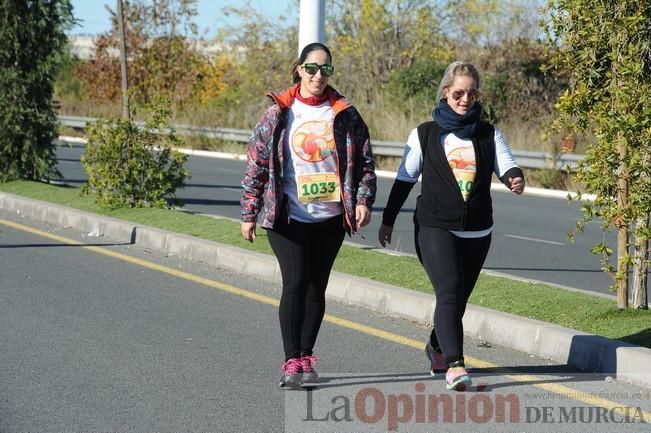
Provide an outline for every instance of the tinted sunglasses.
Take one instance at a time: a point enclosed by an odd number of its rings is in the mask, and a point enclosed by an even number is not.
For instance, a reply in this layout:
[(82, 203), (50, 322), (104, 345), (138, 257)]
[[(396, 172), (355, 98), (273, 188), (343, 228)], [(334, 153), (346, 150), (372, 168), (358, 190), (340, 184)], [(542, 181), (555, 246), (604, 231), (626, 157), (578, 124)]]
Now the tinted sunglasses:
[(333, 75), (334, 71), (334, 66), (326, 64), (320, 65), (316, 63), (305, 63), (301, 65), (304, 70), (310, 75), (315, 75), (320, 69), (322, 76), (327, 77)]
[(461, 99), (465, 94), (467, 94), (469, 99), (476, 99), (479, 97), (480, 93), (477, 89), (472, 89), (467, 92), (466, 92), (462, 90), (457, 90), (451, 93), (451, 96), (453, 100), (457, 101)]

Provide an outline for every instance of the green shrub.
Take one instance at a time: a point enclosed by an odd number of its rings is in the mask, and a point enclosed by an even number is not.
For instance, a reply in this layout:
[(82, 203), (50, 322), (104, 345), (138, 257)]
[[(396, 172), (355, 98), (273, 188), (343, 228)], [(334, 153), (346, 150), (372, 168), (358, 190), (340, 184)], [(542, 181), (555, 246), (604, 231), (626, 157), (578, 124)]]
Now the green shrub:
[(385, 97), (392, 105), (396, 105), (404, 111), (408, 111), (409, 99), (415, 106), (422, 106), (430, 110), (437, 104), (436, 97), (440, 80), (442, 77), (447, 65), (424, 59), (426, 60), (419, 60), (409, 66), (397, 69), (390, 74), (388, 82), (385, 88)]
[(142, 129), (129, 119), (99, 119), (87, 127), (88, 144), (81, 163), (88, 175), (88, 183), (82, 188), (82, 193), (95, 192), (97, 204), (105, 208), (130, 207), (166, 207), (168, 203), (166, 197), (172, 198), (177, 188), (183, 185), (188, 173), (184, 166), (187, 156), (172, 149), (182, 145), (182, 140), (170, 126), (170, 112), (166, 105), (159, 103), (148, 110), (148, 117)]

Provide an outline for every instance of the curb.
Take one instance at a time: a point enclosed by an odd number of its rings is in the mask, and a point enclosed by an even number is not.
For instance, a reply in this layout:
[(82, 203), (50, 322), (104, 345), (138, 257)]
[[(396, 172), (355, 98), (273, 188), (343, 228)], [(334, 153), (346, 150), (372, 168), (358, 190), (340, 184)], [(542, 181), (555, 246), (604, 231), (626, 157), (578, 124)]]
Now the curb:
[[(554, 360), (588, 372), (608, 374), (637, 385), (651, 387), (651, 349), (644, 348), (548, 323), (469, 304), (463, 320), (465, 334), (486, 341)], [(74, 228), (86, 232), (98, 232), (114, 239), (176, 255), (191, 260), (199, 261), (235, 272), (245, 273), (279, 285), (281, 281), (280, 272), (276, 259), (272, 256), (235, 247), (120, 220), (41, 201), (0, 192), (0, 208), (11, 212), (15, 212), (28, 218)], [(363, 307), (385, 314), (431, 324), (435, 305), (435, 296), (383, 283), (338, 272), (332, 272), (326, 294), (327, 298)]]

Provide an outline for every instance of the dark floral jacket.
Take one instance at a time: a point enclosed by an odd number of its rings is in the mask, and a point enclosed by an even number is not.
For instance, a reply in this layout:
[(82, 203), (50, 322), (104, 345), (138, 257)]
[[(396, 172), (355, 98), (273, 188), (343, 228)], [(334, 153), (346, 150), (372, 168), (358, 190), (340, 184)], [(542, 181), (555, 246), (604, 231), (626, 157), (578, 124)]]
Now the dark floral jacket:
[[(255, 127), (247, 149), (247, 164), (246, 173), (242, 181), (241, 218), (243, 222), (255, 222), (262, 210), (261, 226), (265, 228), (273, 228), (275, 220), (279, 217), (283, 200), (283, 143), (287, 132), (287, 116), (288, 110), (300, 86), (296, 85), (278, 94), (273, 93), (268, 95), (274, 102), (262, 115)], [(355, 216), (355, 205), (364, 205), (371, 209), (375, 199), (376, 189), (376, 179), (374, 162), (367, 127), (358, 111), (340, 94), (329, 85), (326, 90), (335, 113), (334, 126), (334, 135), (339, 164), (338, 172), (342, 188), (341, 199), (344, 211), (343, 225), (349, 234), (357, 231)]]

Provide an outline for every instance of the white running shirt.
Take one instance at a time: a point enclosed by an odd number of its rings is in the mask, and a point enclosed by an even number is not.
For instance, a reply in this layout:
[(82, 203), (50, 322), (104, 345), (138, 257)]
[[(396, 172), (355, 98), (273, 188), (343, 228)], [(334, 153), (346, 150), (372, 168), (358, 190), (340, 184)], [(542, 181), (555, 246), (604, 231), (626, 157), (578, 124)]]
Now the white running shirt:
[(288, 118), (289, 131), (284, 142), (284, 176), (283, 191), (289, 196), (290, 212), (291, 218), (303, 222), (318, 222), (342, 214), (340, 186), (333, 130), (334, 112), (329, 100), (317, 105), (309, 105), (295, 99), (290, 107)]

